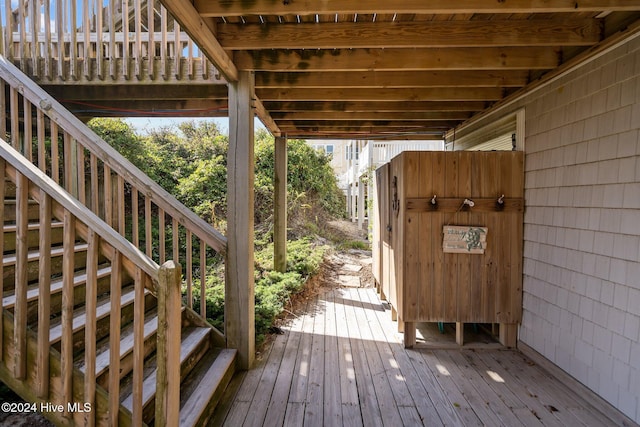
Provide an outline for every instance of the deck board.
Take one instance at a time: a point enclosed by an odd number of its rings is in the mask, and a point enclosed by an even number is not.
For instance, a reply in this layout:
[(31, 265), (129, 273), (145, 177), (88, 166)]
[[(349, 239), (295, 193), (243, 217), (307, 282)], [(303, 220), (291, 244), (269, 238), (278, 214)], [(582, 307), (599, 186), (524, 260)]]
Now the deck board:
[(390, 312), (385, 310), (373, 288), (325, 288), (283, 328), (285, 333), (276, 336), (260, 355), (257, 366), (233, 380), (209, 425), (239, 426), (321, 426), (325, 425), (360, 426), (516, 425), (533, 426), (550, 426), (573, 425), (606, 426), (616, 424), (610, 418), (541, 367), (516, 350), (497, 349), (493, 347), (482, 349), (421, 348), (405, 349)]

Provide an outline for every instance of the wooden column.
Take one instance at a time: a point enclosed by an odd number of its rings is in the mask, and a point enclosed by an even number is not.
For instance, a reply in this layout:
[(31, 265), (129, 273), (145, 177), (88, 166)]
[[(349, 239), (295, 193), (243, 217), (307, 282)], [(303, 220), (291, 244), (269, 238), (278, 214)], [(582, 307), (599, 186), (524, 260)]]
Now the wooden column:
[(275, 157), (274, 180), (274, 267), (277, 272), (285, 272), (287, 261), (286, 259), (287, 225), (287, 137), (275, 137)]
[(227, 346), (238, 351), (240, 369), (249, 369), (253, 364), (255, 357), (254, 269), (254, 110), (252, 101), (254, 94), (254, 73), (241, 70), (238, 82), (229, 83), (229, 142), (228, 165), (228, 244), (226, 272), (225, 334), (227, 339)]
[(364, 182), (360, 176), (358, 179), (357, 215), (358, 228), (362, 230), (364, 223), (365, 199)]

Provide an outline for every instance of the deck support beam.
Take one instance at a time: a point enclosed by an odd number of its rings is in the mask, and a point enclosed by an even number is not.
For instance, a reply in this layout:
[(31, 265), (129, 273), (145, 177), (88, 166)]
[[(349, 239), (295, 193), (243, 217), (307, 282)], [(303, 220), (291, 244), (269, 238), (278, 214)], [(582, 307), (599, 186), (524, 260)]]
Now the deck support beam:
[(283, 273), (286, 271), (287, 257), (287, 251), (286, 247), (287, 239), (287, 143), (287, 137), (275, 137), (275, 144), (274, 195), (274, 267), (276, 271)]
[(229, 143), (228, 166), (228, 245), (226, 275), (225, 332), (228, 347), (238, 351), (240, 369), (250, 369), (255, 359), (254, 266), (254, 109), (253, 105), (254, 91), (254, 73), (240, 70), (238, 81), (229, 84)]

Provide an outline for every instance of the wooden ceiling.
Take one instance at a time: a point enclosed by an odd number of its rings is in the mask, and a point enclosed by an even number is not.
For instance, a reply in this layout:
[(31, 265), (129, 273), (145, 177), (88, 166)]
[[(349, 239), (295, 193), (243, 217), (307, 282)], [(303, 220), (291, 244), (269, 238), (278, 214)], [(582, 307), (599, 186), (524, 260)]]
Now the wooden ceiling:
[(640, 16), (640, 0), (252, 0), (162, 0), (165, 5), (230, 82), (237, 80), (238, 70), (255, 70), (256, 112), (273, 134), (297, 138), (411, 139), (440, 139), (444, 133), (513, 94), (593, 46), (636, 23)]

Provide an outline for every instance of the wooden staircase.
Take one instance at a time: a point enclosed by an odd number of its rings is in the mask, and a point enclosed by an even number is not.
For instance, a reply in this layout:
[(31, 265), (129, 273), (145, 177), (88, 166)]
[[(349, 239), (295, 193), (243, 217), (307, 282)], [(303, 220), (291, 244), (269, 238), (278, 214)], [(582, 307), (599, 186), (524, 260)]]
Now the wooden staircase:
[[(183, 308), (181, 312), (180, 373), (181, 386), (180, 407), (180, 425), (202, 425), (210, 415), (221, 394), (235, 371), (236, 350), (216, 348), (212, 328), (201, 322), (194, 321), (193, 316)], [(39, 218), (38, 202), (30, 198), (28, 216), (27, 255), (26, 278), (28, 283), (26, 295), (27, 351), (27, 372), (37, 372), (39, 368), (36, 363), (37, 338), (39, 333), (38, 313), (40, 300), (39, 277), (39, 261), (48, 257), (51, 263), (49, 297), (50, 320), (48, 334), (49, 357), (57, 363), (60, 359), (63, 333), (62, 316), (64, 245), (63, 223), (55, 218)], [(19, 267), (16, 262), (16, 207), (15, 183), (5, 179), (2, 273), (3, 277), (4, 347), (3, 357), (4, 365), (0, 371), (0, 379), (11, 387), (26, 400), (48, 402), (35, 396), (35, 376), (18, 383), (12, 376), (16, 354), (11, 340), (16, 300), (16, 271)], [(111, 262), (100, 255), (93, 285), (98, 296), (95, 306), (95, 381), (98, 395), (109, 395), (111, 317), (113, 310), (110, 291), (112, 268)], [(127, 419), (133, 412), (134, 393), (132, 376), (135, 339), (134, 334), (134, 311), (135, 289), (133, 278), (123, 275), (119, 303), (121, 329), (119, 335), (119, 399), (121, 405), (119, 423), (130, 424)], [(73, 246), (73, 307), (72, 318), (74, 382), (84, 384), (87, 369), (85, 355), (86, 342), (87, 242), (77, 238)], [(144, 330), (142, 349), (144, 360), (144, 380), (142, 390), (142, 421), (148, 425), (153, 425), (155, 416), (156, 366), (156, 348), (158, 324), (157, 299), (150, 290), (144, 290)], [(39, 246), (40, 221), (50, 222), (51, 232), (51, 248), (43, 254)], [(84, 418), (85, 413), (72, 414), (70, 418), (58, 419), (59, 413), (42, 413), (58, 424), (69, 424), (71, 420), (85, 422), (77, 420), (79, 414)], [(56, 396), (56, 381), (53, 377), (49, 379), (49, 396)], [(85, 403), (84, 397), (71, 403)], [(97, 421), (103, 419), (104, 414), (97, 413)]]
[[(10, 64), (0, 64), (0, 104), (6, 117), (0, 117), (0, 226), (2, 230), (2, 326), (0, 330), (0, 379), (57, 425), (205, 425), (236, 369), (237, 351), (226, 347), (226, 336), (206, 322), (205, 303), (198, 314), (191, 308), (195, 300), (191, 288), (196, 275), (203, 279), (210, 253), (225, 251), (226, 239), (166, 193), (81, 124)], [(168, 252), (185, 263), (184, 276), (178, 264), (165, 261)], [(89, 172), (72, 166), (85, 163), (85, 153)], [(56, 144), (45, 144), (46, 139), (60, 142)], [(127, 223), (125, 213), (135, 219)], [(9, 134), (10, 144), (2, 138)], [(200, 299), (206, 290), (202, 285)]]

